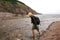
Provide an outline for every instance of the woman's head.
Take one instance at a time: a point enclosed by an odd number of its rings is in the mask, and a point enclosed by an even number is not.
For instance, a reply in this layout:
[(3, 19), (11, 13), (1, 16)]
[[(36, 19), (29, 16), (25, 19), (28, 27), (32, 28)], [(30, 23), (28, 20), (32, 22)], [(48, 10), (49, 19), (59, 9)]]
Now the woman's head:
[(30, 11), (28, 14), (29, 17), (33, 15)]

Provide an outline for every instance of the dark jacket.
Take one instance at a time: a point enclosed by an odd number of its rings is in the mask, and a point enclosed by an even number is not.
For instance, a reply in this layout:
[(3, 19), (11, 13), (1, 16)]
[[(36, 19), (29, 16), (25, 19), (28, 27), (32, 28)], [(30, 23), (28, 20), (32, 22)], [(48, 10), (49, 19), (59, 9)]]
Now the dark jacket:
[(36, 22), (35, 18), (37, 18), (35, 16), (31, 16), (31, 23), (34, 23), (32, 24), (37, 25)]

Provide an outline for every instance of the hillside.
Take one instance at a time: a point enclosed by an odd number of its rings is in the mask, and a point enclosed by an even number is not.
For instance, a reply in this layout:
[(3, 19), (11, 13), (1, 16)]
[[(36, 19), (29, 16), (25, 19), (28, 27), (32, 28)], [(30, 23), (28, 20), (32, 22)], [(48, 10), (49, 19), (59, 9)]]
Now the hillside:
[(29, 13), (27, 12), (37, 13), (37, 12), (29, 7), (23, 3), (17, 0), (0, 0), (0, 12), (6, 12), (18, 15), (20, 14), (21, 15), (25, 15)]

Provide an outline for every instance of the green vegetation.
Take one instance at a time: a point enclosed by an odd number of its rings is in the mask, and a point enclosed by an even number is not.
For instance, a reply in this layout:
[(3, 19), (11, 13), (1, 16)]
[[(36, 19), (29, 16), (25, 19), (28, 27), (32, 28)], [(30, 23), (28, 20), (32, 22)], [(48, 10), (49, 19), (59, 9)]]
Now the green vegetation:
[(0, 0), (0, 12), (8, 12), (18, 15), (18, 14), (25, 15), (30, 11), (33, 13), (37, 13), (29, 7), (27, 6), (23, 3), (17, 0)]
[(19, 0), (0, 0), (2, 2), (6, 2), (6, 1), (11, 3), (14, 4)]

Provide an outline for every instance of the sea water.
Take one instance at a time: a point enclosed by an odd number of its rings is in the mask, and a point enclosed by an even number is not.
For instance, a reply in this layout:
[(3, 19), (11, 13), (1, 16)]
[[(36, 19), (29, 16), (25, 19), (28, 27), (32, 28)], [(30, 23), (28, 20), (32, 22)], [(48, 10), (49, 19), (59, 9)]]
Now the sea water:
[(39, 28), (41, 29), (39, 30), (44, 30), (45, 31), (51, 23), (56, 21), (60, 21), (60, 14), (44, 14), (40, 15), (34, 15), (38, 17), (39, 17), (39, 18), (41, 22), (41, 24)]

